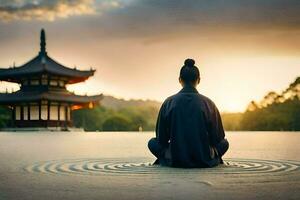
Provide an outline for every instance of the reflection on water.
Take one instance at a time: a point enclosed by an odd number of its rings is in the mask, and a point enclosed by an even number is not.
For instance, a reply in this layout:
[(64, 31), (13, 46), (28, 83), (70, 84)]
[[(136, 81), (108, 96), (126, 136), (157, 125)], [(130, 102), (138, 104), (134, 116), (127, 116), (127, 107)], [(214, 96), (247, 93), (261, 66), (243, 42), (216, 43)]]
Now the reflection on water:
[[(127, 159), (139, 157), (153, 159), (147, 148), (147, 142), (155, 134), (151, 132), (146, 133), (132, 132), (119, 132), (105, 133), (101, 132), (95, 133), (42, 133), (38, 132), (34, 133), (8, 133), (0, 132), (0, 159), (6, 159), (12, 162), (30, 163), (32, 161), (39, 161), (65, 159), (90, 158), (129, 158)], [(300, 140), (300, 133), (294, 132), (230, 132), (226, 134), (230, 144), (230, 149), (224, 158), (252, 158), (274, 160), (296, 160), (300, 161), (300, 145), (298, 144)]]

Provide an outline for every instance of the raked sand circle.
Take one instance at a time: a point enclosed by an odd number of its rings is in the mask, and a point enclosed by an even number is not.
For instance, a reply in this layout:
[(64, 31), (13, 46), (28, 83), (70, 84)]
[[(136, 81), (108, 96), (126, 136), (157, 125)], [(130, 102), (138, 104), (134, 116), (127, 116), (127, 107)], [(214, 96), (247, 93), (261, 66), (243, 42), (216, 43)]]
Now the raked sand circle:
[(223, 162), (226, 164), (213, 168), (197, 169), (181, 169), (156, 166), (152, 165), (149, 161), (149, 159), (139, 158), (135, 159), (127, 158), (129, 159), (122, 158), (124, 159), (85, 159), (63, 160), (59, 160), (42, 162), (31, 165), (24, 168), (27, 172), (36, 173), (40, 173), (72, 175), (91, 175), (91, 176), (108, 174), (111, 175), (158, 174), (214, 174), (259, 175), (276, 175), (293, 174), (300, 179), (300, 161), (267, 160), (251, 159), (227, 159)]

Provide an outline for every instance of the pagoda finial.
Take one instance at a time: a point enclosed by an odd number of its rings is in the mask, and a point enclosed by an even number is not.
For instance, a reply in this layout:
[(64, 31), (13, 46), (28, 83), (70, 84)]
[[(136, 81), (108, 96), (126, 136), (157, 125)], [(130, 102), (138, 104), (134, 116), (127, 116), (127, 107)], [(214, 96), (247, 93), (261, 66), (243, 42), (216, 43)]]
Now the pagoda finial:
[(43, 55), (47, 54), (46, 49), (46, 41), (45, 30), (43, 29), (41, 29), (40, 38), (40, 54), (44, 54)]

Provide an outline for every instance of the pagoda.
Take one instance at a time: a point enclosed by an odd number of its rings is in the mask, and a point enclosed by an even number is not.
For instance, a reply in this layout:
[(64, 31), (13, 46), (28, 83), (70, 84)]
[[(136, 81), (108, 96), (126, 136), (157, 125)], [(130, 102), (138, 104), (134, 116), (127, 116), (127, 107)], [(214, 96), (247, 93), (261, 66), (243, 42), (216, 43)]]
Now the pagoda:
[(18, 91), (10, 93), (0, 93), (0, 105), (5, 106), (12, 110), (12, 128), (44, 128), (66, 130), (73, 126), (72, 123), (72, 110), (84, 108), (92, 108), (98, 104), (102, 98), (102, 94), (94, 96), (84, 96), (76, 95), (66, 89), (66, 85), (82, 82), (94, 75), (95, 71), (92, 69), (83, 71), (75, 68), (71, 69), (60, 64), (48, 56), (46, 49), (46, 39), (45, 32), (42, 28), (40, 38), (40, 51), (37, 56), (23, 65), (18, 67), (14, 66), (6, 69), (0, 69), (0, 81), (5, 81), (19, 84), (20, 88)]

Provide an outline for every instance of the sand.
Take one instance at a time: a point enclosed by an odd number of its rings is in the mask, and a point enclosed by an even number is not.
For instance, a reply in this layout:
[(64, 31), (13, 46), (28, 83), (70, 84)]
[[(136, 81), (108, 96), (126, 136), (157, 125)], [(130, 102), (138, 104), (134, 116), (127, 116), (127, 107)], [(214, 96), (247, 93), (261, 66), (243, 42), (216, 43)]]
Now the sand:
[(151, 163), (154, 159), (146, 147), (147, 141), (154, 133), (31, 133), (7, 133), (1, 132), (0, 137), (0, 200), (13, 199), (31, 200), (74, 199), (189, 199), (300, 199), (300, 133), (276, 132), (237, 132), (227, 133), (230, 144), (230, 150), (225, 157), (225, 165), (212, 169), (175, 169), (152, 166)]

